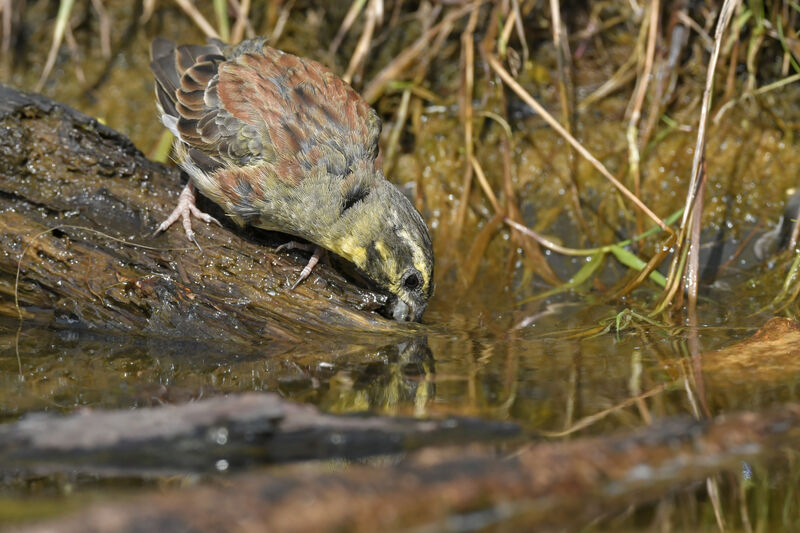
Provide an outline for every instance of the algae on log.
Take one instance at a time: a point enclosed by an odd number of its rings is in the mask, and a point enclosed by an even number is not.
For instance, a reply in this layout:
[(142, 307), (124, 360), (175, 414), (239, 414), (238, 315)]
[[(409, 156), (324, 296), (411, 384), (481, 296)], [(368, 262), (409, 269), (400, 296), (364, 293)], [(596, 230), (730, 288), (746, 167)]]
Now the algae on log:
[(316, 338), (322, 339), (348, 332), (363, 335), (408, 334), (408, 330), (372, 312), (384, 303), (383, 296), (355, 287), (330, 267), (317, 267), (311, 277), (292, 292), (289, 288), (305, 262), (300, 258), (277, 253), (228, 223), (224, 229), (197, 221), (194, 226), (203, 250), (188, 242), (179, 224), (156, 238), (148, 237), (174, 206), (182, 185), (179, 170), (148, 161), (127, 138), (81, 113), (38, 95), (27, 95), (0, 84), (0, 268), (0, 315), (17, 316), (15, 281), (19, 267), (19, 310), (24, 318), (59, 325), (200, 339), (222, 338), (243, 343), (264, 340), (294, 342)]

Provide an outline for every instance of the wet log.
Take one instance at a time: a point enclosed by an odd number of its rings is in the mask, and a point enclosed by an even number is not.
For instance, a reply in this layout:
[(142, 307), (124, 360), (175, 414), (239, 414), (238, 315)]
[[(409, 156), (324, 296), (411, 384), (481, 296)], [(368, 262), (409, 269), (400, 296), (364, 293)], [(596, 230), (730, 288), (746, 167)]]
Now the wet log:
[(800, 444), (800, 405), (787, 405), (766, 412), (733, 414), (702, 423), (687, 417), (670, 419), (630, 433), (564, 442), (530, 445), (506, 457), (482, 447), (467, 449), (427, 449), (391, 466), (352, 465), (346, 470), (332, 473), (328, 467), (307, 465), (291, 466), (229, 480), (221, 487), (206, 487), (151, 495), (116, 504), (96, 505), (73, 517), (22, 529), (27, 532), (186, 531), (248, 531), (315, 532), (432, 531), (477, 530), (502, 521), (509, 530), (527, 531), (564, 530), (568, 524), (575, 528), (586, 521), (674, 491), (682, 483), (693, 483), (717, 472), (741, 470), (743, 460), (765, 459)]
[(521, 430), (517, 424), (458, 417), (434, 420), (366, 415), (334, 415), (322, 413), (314, 407), (286, 401), (276, 394), (245, 393), (182, 404), (132, 410), (85, 410), (66, 416), (47, 414), (29, 415), (17, 422), (0, 426), (0, 476), (23, 476), (66, 472), (134, 476), (208, 472), (220, 469), (233, 470), (257, 464), (313, 459), (358, 458), (379, 454), (399, 453), (425, 446), (470, 442), (507, 440), (520, 436)]
[(765, 383), (777, 384), (787, 380), (794, 380), (800, 372), (800, 360), (798, 356), (798, 346), (800, 346), (800, 323), (794, 320), (781, 317), (773, 317), (761, 326), (756, 333), (743, 341), (721, 349), (705, 353), (701, 357), (705, 380), (717, 388), (723, 389), (728, 388), (736, 390), (738, 394), (743, 394), (747, 387)]
[[(194, 222), (202, 251), (187, 241), (179, 224), (156, 238), (148, 237), (173, 208), (183, 183), (179, 170), (148, 161), (126, 137), (75, 110), (38, 95), (27, 95), (0, 84), (0, 249), (0, 314), (63, 326), (198, 339), (225, 339), (248, 343), (265, 340), (297, 342), (358, 332), (362, 343), (364, 333), (397, 335), (408, 331), (372, 312), (384, 303), (384, 297), (350, 284), (333, 268), (322, 266), (294, 291), (288, 289), (306, 261), (302, 256), (276, 252), (268, 244), (277, 237), (242, 230), (225, 220), (225, 228)], [(209, 201), (199, 206), (224, 219)]]

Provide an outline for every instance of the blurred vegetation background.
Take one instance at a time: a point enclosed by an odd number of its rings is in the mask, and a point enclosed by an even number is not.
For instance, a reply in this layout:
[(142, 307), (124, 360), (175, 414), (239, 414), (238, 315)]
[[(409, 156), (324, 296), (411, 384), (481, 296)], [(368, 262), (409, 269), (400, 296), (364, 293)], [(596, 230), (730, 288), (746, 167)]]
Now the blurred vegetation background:
[[(322, 62), (353, 84), (384, 118), (383, 148), (386, 175), (410, 193), (432, 229), (436, 246), (438, 293), (430, 312), (451, 318), (466, 308), (469, 318), (524, 307), (529, 313), (558, 291), (617, 301), (668, 322), (696, 318), (698, 287), (725, 288), (712, 297), (724, 308), (734, 301), (742, 316), (764, 309), (796, 315), (798, 262), (789, 251), (775, 257), (773, 241), (763, 240), (758, 257), (751, 251), (762, 232), (776, 225), (784, 204), (797, 184), (796, 131), (800, 122), (796, 83), (800, 76), (800, 42), (796, 31), (800, 5), (791, 1), (492, 0), (361, 0), (333, 2), (306, 0), (137, 0), (0, 0), (0, 80), (17, 87), (41, 92), (96, 117), (130, 137), (143, 152), (166, 161), (169, 141), (156, 117), (148, 54), (149, 44), (158, 34), (180, 42), (201, 42), (210, 37), (232, 42), (257, 35), (267, 36), (272, 46)], [(628, 239), (656, 227), (647, 237), (630, 243)]]

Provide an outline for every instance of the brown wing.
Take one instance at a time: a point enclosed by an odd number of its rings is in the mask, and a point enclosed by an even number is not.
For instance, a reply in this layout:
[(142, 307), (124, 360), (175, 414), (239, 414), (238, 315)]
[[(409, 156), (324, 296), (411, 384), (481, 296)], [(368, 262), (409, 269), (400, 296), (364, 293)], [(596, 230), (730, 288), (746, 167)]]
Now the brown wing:
[(209, 45), (183, 45), (176, 48), (173, 42), (159, 38), (154, 41), (151, 50), (151, 67), (157, 80), (156, 93), (164, 124), (188, 146), (188, 155), (201, 170), (210, 172), (228, 163), (243, 165), (259, 160), (273, 157), (264, 132), (235, 118), (221, 106), (217, 92), (219, 66), (227, 61), (223, 51), (223, 43), (215, 42)]
[(296, 184), (311, 168), (322, 165), (330, 175), (346, 177), (356, 162), (367, 160), (374, 163), (377, 156), (380, 121), (375, 113), (352, 88), (318, 63), (281, 52), (265, 45), (262, 40), (245, 41), (236, 47), (226, 48), (220, 43), (203, 46), (178, 46), (161, 38), (153, 42), (151, 67), (157, 79), (157, 96), (167, 126), (171, 122), (180, 137), (190, 148), (189, 155), (201, 169), (209, 171), (224, 165), (267, 165), (282, 181)]

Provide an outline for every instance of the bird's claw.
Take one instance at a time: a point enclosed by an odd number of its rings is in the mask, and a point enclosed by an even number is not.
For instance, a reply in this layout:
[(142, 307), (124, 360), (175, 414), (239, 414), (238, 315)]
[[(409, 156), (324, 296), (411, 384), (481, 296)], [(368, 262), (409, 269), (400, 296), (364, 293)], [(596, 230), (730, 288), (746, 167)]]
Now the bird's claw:
[(168, 217), (158, 227), (153, 234), (153, 236), (157, 235), (167, 229), (180, 218), (186, 235), (187, 239), (195, 244), (201, 252), (202, 250), (196, 238), (196, 233), (192, 230), (191, 217), (193, 216), (207, 223), (214, 223), (221, 227), (220, 222), (212, 216), (198, 209), (195, 204), (195, 197), (193, 187), (190, 181), (180, 193), (177, 205)]
[(325, 250), (319, 246), (291, 241), (278, 247), (277, 250), (298, 249), (307, 250), (314, 249), (314, 252), (302, 270), (297, 279), (290, 288), (292, 291), (304, 280), (308, 277), (325, 252)]
[(289, 241), (289, 242), (279, 245), (276, 249), (278, 252), (286, 250), (292, 250), (297, 249), (305, 251), (310, 251), (315, 250), (318, 246), (308, 243), (304, 243), (293, 241)]

